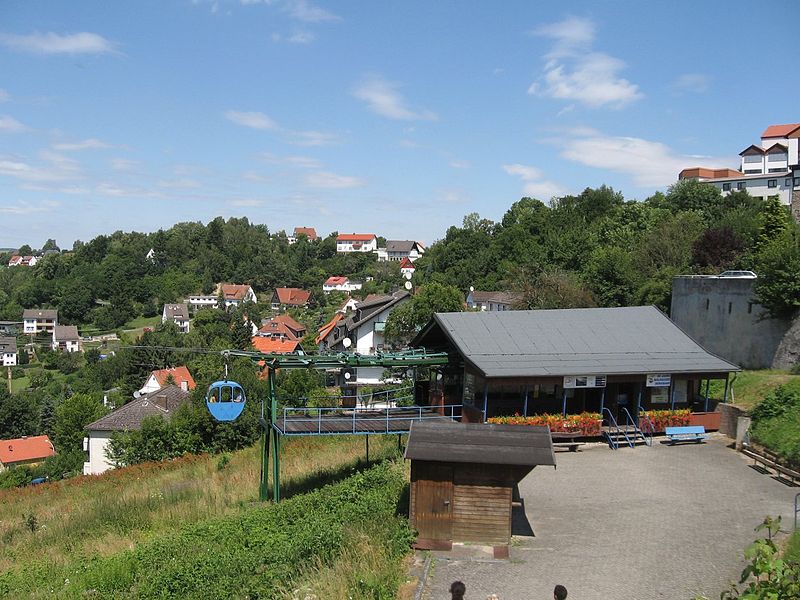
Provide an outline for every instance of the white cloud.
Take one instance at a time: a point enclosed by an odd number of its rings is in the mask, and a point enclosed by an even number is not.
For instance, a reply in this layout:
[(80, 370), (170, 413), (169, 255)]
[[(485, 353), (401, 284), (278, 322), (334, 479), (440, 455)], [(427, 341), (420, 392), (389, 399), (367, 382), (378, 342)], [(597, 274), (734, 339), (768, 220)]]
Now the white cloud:
[(547, 37), (554, 40), (553, 48), (545, 55), (546, 62), (543, 75), (531, 84), (528, 90), (528, 94), (580, 102), (594, 108), (602, 107), (621, 108), (643, 97), (637, 85), (619, 76), (619, 72), (627, 65), (621, 60), (604, 53), (591, 50), (595, 35), (595, 25), (587, 19), (572, 17), (560, 22), (543, 26), (533, 31), (534, 35)]
[(562, 186), (554, 182), (544, 179), (545, 175), (540, 169), (532, 166), (516, 163), (502, 166), (503, 170), (510, 175), (519, 177), (524, 182), (523, 191), (523, 195), (543, 199), (549, 199), (553, 197), (562, 196), (567, 194), (568, 190)]
[(260, 159), (269, 164), (280, 165), (301, 168), (311, 168), (309, 169), (319, 168), (322, 166), (320, 161), (314, 158), (305, 156), (278, 156), (274, 154), (265, 152), (259, 155)]
[(111, 148), (111, 145), (96, 138), (91, 138), (78, 142), (64, 142), (53, 144), (54, 149), (62, 151), (78, 151), (88, 149), (104, 149)]
[(198, 181), (188, 178), (177, 178), (179, 179), (158, 180), (158, 186), (167, 189), (196, 189), (201, 187), (201, 185)]
[(232, 200), (231, 205), (239, 207), (259, 207), (265, 204), (264, 200), (250, 199), (241, 199), (237, 200)]
[(77, 179), (81, 176), (78, 163), (66, 157), (45, 150), (40, 157), (49, 164), (35, 165), (13, 156), (0, 157), (0, 176), (10, 177), (22, 181), (36, 183), (59, 182)]
[(307, 185), (314, 188), (333, 189), (344, 189), (362, 187), (366, 185), (366, 180), (362, 178), (351, 176), (346, 176), (324, 171), (319, 171), (308, 175), (305, 180)]
[(10, 95), (6, 90), (2, 89), (0, 89), (0, 102), (4, 102), (10, 100)]
[(139, 186), (127, 186), (112, 182), (103, 182), (95, 186), (95, 193), (106, 196), (138, 198), (147, 197), (163, 197), (163, 195), (152, 191), (146, 188)]
[(562, 146), (561, 157), (587, 166), (610, 170), (630, 175), (636, 184), (643, 187), (660, 187), (674, 183), (680, 171), (685, 168), (696, 166), (719, 167), (725, 164), (725, 159), (710, 157), (702, 157), (679, 154), (665, 144), (634, 137), (609, 136), (593, 130), (574, 132), (555, 141)]
[(402, 120), (436, 120), (438, 115), (428, 110), (413, 110), (408, 107), (405, 100), (397, 91), (400, 85), (377, 76), (373, 76), (368, 78), (356, 87), (352, 93), (355, 97), (365, 102), (370, 110), (380, 115), (391, 119)]
[(449, 161), (449, 165), (453, 168), (460, 169), (466, 169), (470, 167), (471, 163), (465, 160), (454, 160)]
[(710, 77), (700, 73), (687, 73), (678, 77), (670, 86), (674, 93), (680, 94), (687, 93), (704, 93), (708, 91), (710, 87)]
[(329, 145), (334, 144), (339, 142), (339, 137), (334, 134), (316, 131), (296, 131), (286, 130), (287, 142), (295, 145), (305, 147), (311, 147)]
[(140, 163), (134, 160), (120, 158), (116, 158), (111, 160), (111, 165), (114, 170), (121, 171), (132, 171), (139, 167)]
[(299, 44), (308, 44), (312, 43), (315, 39), (315, 34), (311, 32), (305, 31), (298, 31), (293, 34), (287, 38), (288, 43)]
[(94, 33), (82, 32), (73, 34), (41, 33), (28, 34), (30, 35), (0, 34), (0, 43), (13, 50), (39, 54), (98, 54), (115, 52), (115, 44), (102, 36)]
[(21, 202), (15, 205), (0, 205), (0, 214), (24, 215), (36, 213), (51, 212), (60, 206), (60, 203), (55, 201), (45, 201), (38, 204), (34, 204), (26, 202)]
[(269, 117), (263, 113), (254, 111), (252, 112), (232, 110), (227, 110), (224, 115), (228, 120), (242, 126), (262, 130), (275, 130), (279, 129), (278, 125)]
[(26, 131), (28, 128), (20, 122), (10, 116), (6, 115), (0, 115), (0, 133), (17, 133)]
[(285, 4), (285, 9), (291, 18), (301, 21), (311, 23), (340, 21), (342, 18), (322, 8), (315, 6), (306, 0), (290, 0)]

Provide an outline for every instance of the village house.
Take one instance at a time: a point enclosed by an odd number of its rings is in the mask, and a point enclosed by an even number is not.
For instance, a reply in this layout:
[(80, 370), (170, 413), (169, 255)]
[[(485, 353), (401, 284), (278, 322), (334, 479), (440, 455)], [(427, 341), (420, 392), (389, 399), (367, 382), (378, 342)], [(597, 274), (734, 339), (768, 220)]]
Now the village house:
[(406, 276), (413, 276), (416, 269), (412, 261), (407, 257), (402, 259), (400, 263), (400, 269), (401, 275)]
[(300, 341), (297, 339), (275, 338), (260, 336), (256, 336), (252, 338), (251, 342), (256, 351), (268, 354), (290, 354), (297, 353), (300, 348)]
[(20, 266), (33, 267), (39, 262), (39, 258), (35, 256), (27, 256), (13, 255), (10, 259), (8, 263), (8, 267)]
[(271, 306), (272, 310), (284, 310), (291, 307), (302, 307), (307, 305), (311, 296), (311, 292), (297, 288), (287, 288), (281, 287), (274, 290), (271, 300)]
[(305, 235), (309, 242), (315, 242), (318, 238), (315, 228), (311, 227), (295, 227), (292, 236), (287, 236), (287, 241), (290, 245), (296, 243), (301, 235)]
[(23, 324), (21, 321), (14, 321), (0, 320), (0, 334), (10, 335), (14, 335), (21, 330), (22, 330)]
[(377, 237), (373, 234), (339, 234), (336, 241), (338, 253), (365, 252), (373, 252), (377, 250)]
[(22, 465), (34, 466), (42, 462), (48, 457), (55, 456), (56, 452), (52, 444), (47, 435), (41, 435), (39, 436), (25, 436), (20, 438), (0, 440), (0, 472)]
[(283, 314), (269, 319), (258, 329), (257, 336), (273, 339), (288, 340), (299, 340), (303, 338), (306, 333), (306, 327), (287, 314)]
[(334, 291), (339, 291), (350, 292), (360, 290), (362, 287), (362, 283), (349, 280), (349, 278), (342, 276), (331, 276), (323, 283), (323, 292), (328, 293)]
[(28, 334), (39, 334), (41, 333), (52, 334), (55, 327), (58, 323), (58, 311), (54, 309), (25, 309), (23, 312), (23, 333)]
[(17, 342), (15, 337), (0, 337), (0, 366), (14, 366), (18, 364), (17, 349)]
[(65, 351), (70, 353), (81, 351), (81, 342), (77, 326), (71, 325), (55, 325), (53, 332), (51, 346), (53, 350), (60, 351)]
[(182, 333), (188, 333), (190, 328), (190, 322), (188, 305), (184, 302), (179, 304), (165, 304), (163, 308), (162, 317), (162, 323), (166, 323), (168, 321), (174, 322)]
[(763, 198), (777, 195), (783, 205), (793, 205), (793, 198), (797, 197), (794, 203), (800, 209), (800, 123), (769, 125), (761, 135), (760, 144), (752, 144), (740, 152), (740, 161), (739, 170), (728, 168), (691, 167), (681, 170), (678, 180), (693, 179), (713, 184), (722, 191), (724, 195), (737, 190), (746, 190), (751, 196)]
[(466, 303), (467, 307), (474, 310), (487, 311), (502, 311), (513, 310), (514, 304), (518, 301), (518, 297), (514, 294), (510, 292), (490, 292), (470, 290), (466, 298)]
[(112, 434), (118, 432), (140, 430), (145, 417), (160, 416), (169, 420), (177, 409), (189, 402), (189, 392), (172, 385), (166, 385), (131, 401), (85, 427), (86, 435), (83, 441), (84, 451), (88, 453), (88, 459), (83, 465), (83, 475), (97, 475), (115, 467), (110, 461), (106, 453)]
[(195, 312), (200, 309), (209, 308), (217, 308), (218, 304), (218, 296), (214, 295), (204, 295), (190, 295), (187, 299), (187, 303), (192, 312)]
[[(353, 352), (364, 355), (371, 355), (384, 350), (385, 346), (384, 332), (387, 318), (394, 308), (411, 299), (410, 294), (405, 290), (388, 295), (368, 297), (365, 301), (356, 304), (354, 312), (348, 316), (343, 316), (324, 326), (317, 338), (320, 351), (343, 352)], [(358, 367), (356, 374), (356, 384), (377, 384), (382, 381), (384, 368), (380, 367)]]
[(225, 302), (226, 308), (233, 306), (235, 307), (247, 302), (257, 303), (257, 297), (251, 286), (246, 284), (241, 285), (235, 284), (220, 284), (220, 290)]
[(183, 391), (189, 392), (195, 388), (196, 384), (191, 374), (186, 366), (180, 366), (171, 368), (152, 371), (142, 388), (138, 392), (143, 395), (154, 392), (171, 383)]
[(378, 258), (379, 263), (387, 261), (394, 262), (398, 262), (408, 258), (413, 263), (424, 254), (425, 249), (423, 243), (411, 240), (388, 240), (386, 243), (386, 248), (377, 250)]

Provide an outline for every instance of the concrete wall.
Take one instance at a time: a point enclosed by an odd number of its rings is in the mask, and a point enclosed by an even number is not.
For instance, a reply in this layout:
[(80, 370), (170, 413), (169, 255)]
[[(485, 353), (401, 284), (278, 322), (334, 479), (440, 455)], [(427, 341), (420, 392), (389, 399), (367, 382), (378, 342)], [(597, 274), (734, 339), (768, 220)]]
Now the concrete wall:
[(103, 431), (90, 431), (88, 434), (88, 441), (87, 448), (89, 461), (84, 462), (83, 474), (88, 475), (93, 475), (100, 474), (114, 467), (107, 458), (106, 453), (106, 449), (110, 441), (111, 432)]
[(738, 418), (747, 414), (745, 409), (735, 405), (720, 403), (717, 408), (721, 415), (720, 427), (719, 432), (722, 433), (731, 438), (736, 438)]
[(670, 317), (680, 328), (708, 351), (744, 368), (757, 369), (772, 367), (777, 350), (789, 328), (790, 323), (784, 320), (766, 318), (763, 307), (756, 302), (752, 279), (743, 279), (691, 276), (682, 276), (673, 279)]

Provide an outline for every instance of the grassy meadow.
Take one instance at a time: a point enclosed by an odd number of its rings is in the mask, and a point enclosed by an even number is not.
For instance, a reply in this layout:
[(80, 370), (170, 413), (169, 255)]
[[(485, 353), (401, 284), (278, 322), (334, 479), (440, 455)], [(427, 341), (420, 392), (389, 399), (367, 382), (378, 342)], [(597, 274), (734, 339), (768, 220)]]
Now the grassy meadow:
[[(189, 456), (172, 461), (140, 465), (112, 471), (98, 477), (87, 476), (39, 486), (1, 491), (0, 499), (0, 574), (0, 597), (48, 597), (47, 587), (63, 573), (82, 572), (88, 563), (106, 569), (120, 568), (154, 545), (162, 550), (210, 522), (228, 523), (282, 507), (257, 502), (260, 467), (258, 446), (228, 455), (220, 456)], [(309, 492), (352, 475), (363, 466), (364, 437), (330, 437), (286, 439), (282, 450), (282, 494), (291, 501), (315, 494)], [(368, 575), (362, 568), (366, 560), (381, 563), (374, 568), (396, 584), (402, 575), (397, 549), (390, 553), (379, 539), (366, 544), (346, 544), (347, 551), (338, 556), (308, 554), (310, 562), (306, 567), (313, 576), (312, 588), (327, 580), (331, 586), (351, 585)], [(396, 438), (376, 436), (371, 442), (370, 458), (387, 457), (396, 454)], [(115, 590), (108, 597), (128, 597), (129, 590)], [(346, 536), (365, 536), (365, 530), (348, 530)], [(20, 581), (31, 580), (30, 588), (19, 589)], [(345, 566), (341, 570), (336, 566), (341, 560)], [(292, 590), (281, 591), (291, 597)]]
[[(749, 410), (780, 385), (800, 380), (800, 375), (794, 375), (784, 370), (745, 370), (732, 377), (732, 389), (729, 393), (728, 401)], [(711, 382), (710, 391), (710, 396), (716, 399), (723, 400), (725, 380), (716, 380)]]

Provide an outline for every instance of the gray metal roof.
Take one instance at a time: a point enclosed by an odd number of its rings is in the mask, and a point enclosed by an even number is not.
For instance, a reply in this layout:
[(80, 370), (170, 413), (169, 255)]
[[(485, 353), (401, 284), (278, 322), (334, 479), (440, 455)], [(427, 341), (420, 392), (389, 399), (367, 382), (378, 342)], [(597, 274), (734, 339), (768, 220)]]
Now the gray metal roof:
[(166, 385), (158, 390), (145, 395), (128, 403), (95, 421), (87, 425), (84, 429), (96, 431), (127, 431), (140, 429), (143, 421), (147, 416), (158, 415), (168, 418), (182, 405), (189, 401), (190, 394), (173, 385)]
[(539, 465), (555, 466), (555, 459), (549, 427), (543, 426), (530, 426), (483, 424), (470, 424), (451, 422), (433, 422), (419, 421), (412, 424), (405, 453), (406, 459), (431, 461), (522, 466), (531, 467)]
[(739, 367), (708, 353), (654, 306), (635, 307), (485, 312), (436, 313), (432, 324), (418, 336), (414, 345), (426, 346), (425, 339), (437, 325), (467, 361), (489, 378), (666, 373), (720, 373), (738, 371)]

